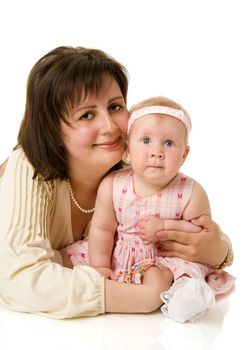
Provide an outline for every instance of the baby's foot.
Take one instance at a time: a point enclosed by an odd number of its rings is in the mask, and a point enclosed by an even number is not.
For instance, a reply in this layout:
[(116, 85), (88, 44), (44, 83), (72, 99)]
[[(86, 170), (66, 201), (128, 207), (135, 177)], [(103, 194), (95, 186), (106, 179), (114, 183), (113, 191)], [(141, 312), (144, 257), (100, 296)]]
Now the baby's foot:
[(209, 286), (205, 281), (199, 278), (194, 278), (182, 277), (175, 281), (171, 288), (167, 291), (160, 294), (160, 296), (164, 304), (161, 308), (163, 314), (175, 321), (183, 323), (189, 320), (193, 320), (198, 318), (205, 314), (207, 309), (212, 308), (215, 304), (215, 298), (213, 290)]

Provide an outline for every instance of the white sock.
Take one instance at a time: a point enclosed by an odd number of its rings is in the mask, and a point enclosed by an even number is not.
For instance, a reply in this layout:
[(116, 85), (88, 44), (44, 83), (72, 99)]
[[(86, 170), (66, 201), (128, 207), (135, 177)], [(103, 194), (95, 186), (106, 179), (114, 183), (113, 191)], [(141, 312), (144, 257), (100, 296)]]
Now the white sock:
[(160, 294), (160, 296), (164, 304), (161, 308), (162, 312), (168, 317), (175, 321), (183, 323), (189, 320), (193, 320), (198, 318), (205, 314), (207, 309), (212, 308), (215, 304), (215, 298), (213, 290), (210, 287), (205, 281), (199, 278), (194, 278), (182, 277), (175, 281), (171, 288), (167, 291)]

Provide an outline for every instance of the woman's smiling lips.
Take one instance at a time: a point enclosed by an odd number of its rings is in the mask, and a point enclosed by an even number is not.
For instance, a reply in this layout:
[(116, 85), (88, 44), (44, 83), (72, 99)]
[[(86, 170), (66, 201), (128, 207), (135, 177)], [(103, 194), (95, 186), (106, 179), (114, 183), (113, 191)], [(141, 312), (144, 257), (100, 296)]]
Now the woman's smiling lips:
[(96, 147), (101, 148), (107, 150), (111, 150), (115, 148), (119, 145), (120, 145), (121, 141), (121, 137), (119, 135), (118, 137), (114, 139), (103, 143), (93, 144), (93, 147)]

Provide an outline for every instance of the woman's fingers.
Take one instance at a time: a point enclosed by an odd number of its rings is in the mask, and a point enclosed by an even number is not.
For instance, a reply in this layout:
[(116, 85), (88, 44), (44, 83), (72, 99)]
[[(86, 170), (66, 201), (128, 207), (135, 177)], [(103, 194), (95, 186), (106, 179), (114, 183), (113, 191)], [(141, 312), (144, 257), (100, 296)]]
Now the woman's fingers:
[(200, 226), (205, 229), (211, 229), (212, 226), (215, 225), (215, 224), (210, 217), (206, 215), (203, 215), (195, 219), (191, 220), (192, 223), (198, 226)]
[[(192, 261), (196, 260), (196, 255), (198, 244), (197, 234), (194, 234), (177, 231), (167, 231), (163, 234), (164, 238), (158, 243), (159, 251), (157, 254), (158, 256), (167, 257), (179, 257), (188, 260)], [(166, 241), (166, 232), (168, 238)], [(167, 240), (171, 238), (174, 240)]]
[(187, 249), (188, 245), (175, 241), (166, 241), (164, 242), (159, 242), (158, 245), (162, 250), (168, 250), (175, 251), (184, 252), (185, 249)]
[(192, 247), (186, 245), (180, 244), (176, 242), (169, 242), (167, 249), (164, 247), (162, 250), (161, 247), (157, 250), (157, 256), (166, 257), (177, 257), (182, 258), (186, 260), (192, 260)]
[(186, 254), (183, 254), (171, 251), (164, 251), (158, 250), (157, 252), (157, 256), (160, 257), (177, 257), (181, 258), (185, 260), (188, 260)]
[(192, 221), (195, 225), (202, 227), (201, 231), (197, 233), (193, 233), (182, 231), (161, 231), (157, 232), (156, 236), (158, 240), (158, 244), (162, 249), (159, 250), (159, 256), (168, 257), (176, 256), (187, 260), (194, 261), (213, 266), (217, 266), (223, 262), (228, 252), (228, 247), (224, 240), (222, 239), (219, 227), (210, 217), (204, 215)]
[(178, 242), (185, 245), (192, 243), (197, 233), (193, 234), (194, 233), (189, 233), (181, 231), (160, 231), (156, 233), (156, 235), (157, 239), (162, 242), (167, 241), (173, 241)]

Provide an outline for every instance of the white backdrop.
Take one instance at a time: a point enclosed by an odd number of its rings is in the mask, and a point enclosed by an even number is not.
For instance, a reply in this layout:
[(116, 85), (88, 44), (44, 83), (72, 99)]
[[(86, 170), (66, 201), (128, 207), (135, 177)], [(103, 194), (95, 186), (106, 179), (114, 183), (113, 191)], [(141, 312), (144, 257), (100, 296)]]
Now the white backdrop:
[[(213, 350), (223, 344), (229, 346), (237, 343), (234, 329), (240, 320), (243, 338), (249, 295), (244, 277), (247, 273), (247, 256), (249, 245), (249, 236), (248, 213), (250, 192), (248, 183), (249, 145), (248, 137), (250, 63), (249, 42), (250, 26), (248, 4), (248, 0), (153, 0), (140, 0), (128, 2), (116, 0), (50, 0), (36, 1), (2, 0), (0, 7), (0, 36), (1, 40), (0, 75), (1, 124), (0, 129), (0, 163), (8, 156), (15, 143), (20, 122), (24, 111), (26, 78), (33, 65), (43, 54), (57, 46), (66, 45), (93, 47), (106, 51), (127, 67), (130, 77), (128, 105), (153, 95), (165, 95), (183, 104), (191, 114), (193, 125), (190, 142), (191, 152), (182, 170), (199, 181), (206, 189), (210, 199), (214, 218), (231, 237), (236, 253), (235, 265), (228, 270), (237, 276), (237, 290), (230, 299), (232, 304), (225, 318), (226, 332), (219, 331), (213, 344)], [(23, 328), (19, 328), (23, 323), (22, 316), (4, 311), (0, 315), (0, 331), (12, 334), (13, 319), (18, 323), (19, 333), (25, 334)], [(96, 327), (95, 323), (109, 320), (104, 316), (97, 321), (89, 320), (87, 328)], [(0, 348), (7, 349), (8, 337), (0, 336)], [(26, 328), (34, 320), (28, 316), (24, 323)], [(43, 320), (42, 325), (50, 329), (51, 321)], [(167, 344), (163, 341), (161, 349), (165, 349)], [(148, 321), (148, 327), (152, 327), (152, 322)], [(143, 343), (136, 338), (137, 345)], [(157, 324), (157, 314), (153, 322)], [(96, 345), (95, 349), (105, 349)], [(205, 345), (201, 349), (211, 349)], [(6, 323), (6, 314), (10, 321)], [(64, 330), (69, 324), (65, 322)], [(152, 320), (152, 314), (147, 320)], [(135, 316), (129, 321), (136, 320)]]

